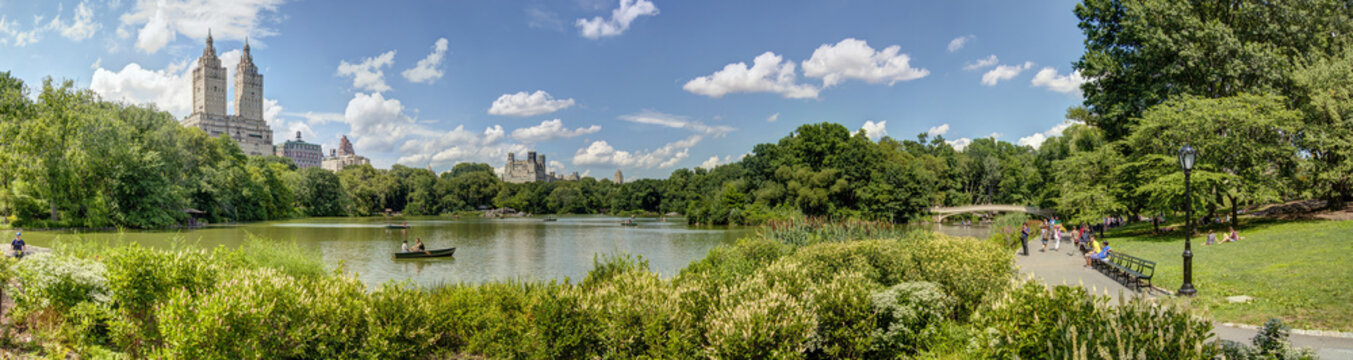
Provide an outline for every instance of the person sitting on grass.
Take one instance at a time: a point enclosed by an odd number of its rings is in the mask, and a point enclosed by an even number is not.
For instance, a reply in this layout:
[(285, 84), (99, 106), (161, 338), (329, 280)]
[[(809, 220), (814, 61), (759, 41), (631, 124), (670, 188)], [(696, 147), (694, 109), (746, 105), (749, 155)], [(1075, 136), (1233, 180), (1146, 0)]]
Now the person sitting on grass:
[(1209, 229), (1208, 231), (1207, 238), (1205, 245), (1209, 245), (1216, 244), (1216, 235), (1213, 230)]
[(1239, 240), (1240, 238), (1237, 231), (1235, 230), (1233, 226), (1229, 228), (1229, 234), (1222, 240), (1223, 244), (1225, 242), (1234, 242)]
[(1099, 260), (1101, 261), (1107, 259), (1111, 249), (1107, 240), (1102, 243), (1102, 249), (1100, 242), (1096, 241), (1092, 236), (1090, 241), (1091, 241), (1097, 251), (1085, 254), (1086, 262), (1085, 268), (1089, 268), (1093, 265), (1093, 261)]

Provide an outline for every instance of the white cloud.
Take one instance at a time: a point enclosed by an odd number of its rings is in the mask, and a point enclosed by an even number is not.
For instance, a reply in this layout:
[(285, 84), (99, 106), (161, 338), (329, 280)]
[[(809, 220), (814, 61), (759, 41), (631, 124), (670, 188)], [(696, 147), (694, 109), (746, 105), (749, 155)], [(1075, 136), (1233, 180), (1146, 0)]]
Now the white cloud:
[(716, 137), (721, 137), (737, 129), (727, 126), (710, 126), (698, 121), (691, 120), (686, 117), (648, 110), (639, 113), (623, 115), (618, 118), (628, 121), (637, 123), (662, 126), (672, 128), (685, 129), (696, 133), (712, 135)]
[(881, 121), (877, 122), (871, 121), (866, 121), (859, 130), (864, 132), (872, 140), (876, 140), (887, 135), (886, 126), (886, 121)]
[(319, 113), (308, 111), (304, 113), (284, 113), (281, 115), (300, 117), (304, 118), (308, 124), (318, 125), (333, 122), (345, 122), (344, 114), (338, 113)]
[(605, 19), (599, 16), (591, 19), (577, 19), (575, 24), (584, 38), (595, 39), (620, 35), (627, 30), (632, 22), (640, 16), (656, 16), (660, 11), (651, 1), (643, 0), (619, 0), (619, 7), (613, 10), (610, 19)]
[(682, 88), (689, 92), (715, 98), (719, 98), (729, 93), (748, 92), (766, 92), (777, 93), (786, 98), (817, 98), (819, 89), (811, 85), (797, 83), (795, 66), (794, 62), (784, 62), (782, 57), (768, 51), (756, 57), (751, 68), (742, 62), (728, 64), (721, 70), (707, 76), (701, 76), (686, 83)]
[(946, 123), (941, 125), (932, 127), (928, 129), (927, 134), (932, 137), (937, 136), (941, 136), (947, 133), (950, 129), (950, 125)]
[(767, 122), (772, 122), (772, 123), (777, 121), (779, 117), (780, 113), (779, 114), (778, 112), (773, 114), (766, 119)]
[(433, 44), (433, 52), (423, 59), (417, 62), (415, 67), (407, 69), (402, 72), (402, 76), (411, 82), (431, 84), (442, 77), (444, 72), (439, 68), (448, 49), (448, 40), (445, 38), (440, 38)]
[(611, 165), (619, 167), (657, 168), (668, 168), (689, 157), (689, 150), (701, 141), (703, 137), (699, 135), (693, 135), (685, 139), (666, 144), (660, 148), (655, 150), (633, 151), (617, 150), (605, 141), (595, 141), (577, 151), (571, 162), (576, 165)]
[(749, 155), (747, 154), (737, 156), (731, 155), (725, 156), (721, 159), (716, 155), (711, 157), (696, 167), (707, 169), (705, 170), (712, 170), (720, 165), (730, 164), (736, 161), (739, 161)]
[(59, 15), (51, 21), (59, 30), (63, 37), (77, 42), (92, 37), (103, 25), (92, 20), (94, 15), (92, 9), (89, 7), (88, 0), (79, 3), (74, 12), (74, 18), (70, 24), (61, 24)]
[(1078, 70), (1066, 75), (1059, 75), (1056, 69), (1050, 67), (1046, 67), (1037, 72), (1031, 82), (1035, 86), (1044, 87), (1056, 92), (1079, 95), (1081, 91), (1080, 86), (1087, 81), (1081, 76)]
[(961, 36), (953, 39), (949, 42), (947, 47), (947, 51), (952, 53), (964, 47), (968, 41), (975, 39), (975, 35), (971, 35)]
[(91, 64), (90, 68), (96, 70), (101, 68), (102, 57), (98, 57), (95, 62)]
[(909, 55), (900, 53), (900, 46), (894, 45), (877, 51), (868, 45), (866, 41), (850, 38), (846, 38), (834, 45), (824, 44), (817, 48), (809, 59), (801, 63), (806, 77), (822, 78), (824, 88), (838, 84), (848, 79), (857, 79), (872, 83), (880, 83), (887, 82), (890, 86), (900, 81), (908, 81), (922, 78), (928, 75), (929, 71), (925, 69), (913, 68), (909, 65)]
[(500, 125), (489, 126), (481, 132), (466, 130), (463, 125), (448, 132), (417, 137), (408, 140), (400, 146), (401, 157), (397, 161), (398, 163), (418, 165), (430, 165), (436, 167), (448, 167), (460, 162), (473, 162), (500, 163), (505, 160), (508, 152), (523, 153), (528, 150), (524, 145), (500, 142), (503, 137), (504, 131)]
[(1046, 140), (1046, 136), (1041, 133), (1035, 133), (1035, 134), (1018, 139), (1017, 144), (1021, 146), (1030, 146), (1036, 149)]
[[(100, 67), (95, 69), (90, 84), (90, 89), (106, 99), (136, 104), (152, 104), (162, 110), (167, 111), (179, 118), (185, 117), (191, 113), (192, 99), (192, 83), (191, 72), (196, 66), (196, 62), (185, 60), (168, 65), (165, 69), (157, 70), (146, 69), (136, 63), (127, 64), (121, 70), (113, 71), (101, 67), (99, 62)], [(232, 74), (242, 53), (238, 50), (232, 50), (219, 55), (223, 66), (227, 68), (227, 78), (233, 78)]]
[(360, 63), (354, 64), (341, 60), (337, 72), (337, 76), (351, 76), (353, 79), (353, 87), (357, 89), (378, 92), (388, 91), (391, 88), (385, 83), (382, 67), (389, 67), (393, 62), (396, 51), (391, 50), (378, 56), (369, 58), (364, 58)]
[(571, 107), (576, 103), (574, 99), (566, 99), (556, 100), (548, 93), (541, 89), (529, 94), (523, 91), (512, 94), (504, 94), (495, 100), (488, 111), (489, 114), (507, 116), (526, 117), (550, 113)]
[(204, 40), (209, 30), (215, 39), (242, 40), (248, 37), (254, 46), (261, 46), (259, 39), (278, 34), (264, 25), (273, 21), (264, 17), (269, 13), (275, 13), (284, 0), (139, 0), (131, 11), (121, 16), (120, 33), (124, 32), (121, 27), (138, 27), (136, 47), (147, 53), (155, 53), (168, 44), (180, 34), (196, 40)]
[(1003, 134), (998, 132), (994, 132), (989, 135), (986, 137), (993, 139), (998, 139), (1002, 137), (1004, 135)]
[(94, 14), (89, 4), (89, 0), (85, 0), (79, 3), (73, 12), (72, 20), (68, 23), (62, 20), (63, 7), (59, 4), (56, 16), (49, 21), (45, 21), (45, 16), (34, 16), (33, 27), (26, 31), (20, 30), (20, 24), (0, 15), (0, 44), (9, 44), (12, 40), (15, 46), (22, 47), (41, 41), (43, 33), (56, 31), (64, 37), (73, 41), (80, 42), (93, 36), (103, 25), (93, 20)]
[(982, 75), (981, 84), (987, 86), (995, 86), (999, 81), (1008, 80), (1018, 75), (1025, 70), (1029, 69), (1033, 66), (1033, 62), (1026, 62), (1021, 65), (1000, 65)]
[(138, 104), (151, 104), (180, 118), (187, 115), (191, 112), (192, 101), (190, 67), (187, 61), (170, 64), (166, 69), (156, 70), (143, 69), (137, 62), (128, 64), (116, 72), (101, 68), (95, 69), (89, 88), (107, 100)]
[(565, 127), (560, 119), (542, 121), (539, 125), (523, 128), (514, 129), (511, 134), (512, 138), (525, 143), (538, 143), (555, 139), (570, 138), (583, 135), (596, 133), (600, 131), (601, 127), (597, 125), (593, 125), (583, 128), (578, 128), (571, 130)]
[(999, 60), (996, 55), (992, 54), (986, 58), (978, 60), (972, 63), (965, 65), (964, 68), (966, 70), (975, 70), (992, 66), (998, 64)]
[(952, 147), (958, 151), (963, 151), (966, 147), (972, 143), (972, 139), (968, 138), (958, 138), (960, 139), (945, 141)]
[(396, 144), (411, 136), (430, 135), (430, 131), (417, 124), (415, 120), (405, 114), (403, 105), (399, 100), (391, 98), (387, 99), (380, 93), (365, 94), (358, 92), (348, 103), (344, 113), (344, 120), (349, 126), (352, 134), (355, 139), (354, 146), (358, 149), (359, 153), (367, 151), (387, 152), (393, 150)]
[(1073, 120), (1066, 120), (1041, 133), (1037, 133), (1020, 138), (1017, 142), (1018, 145), (1025, 146), (1030, 146), (1036, 149), (1040, 147), (1047, 139), (1054, 137), (1061, 136), (1065, 129), (1075, 124), (1080, 124), (1081, 122)]

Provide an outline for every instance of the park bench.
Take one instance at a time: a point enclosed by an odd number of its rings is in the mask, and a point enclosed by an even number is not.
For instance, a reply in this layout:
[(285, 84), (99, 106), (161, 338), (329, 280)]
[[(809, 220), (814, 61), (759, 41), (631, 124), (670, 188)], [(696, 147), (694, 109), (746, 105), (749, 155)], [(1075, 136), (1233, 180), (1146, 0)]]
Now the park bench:
[(1152, 285), (1151, 281), (1154, 274), (1155, 262), (1136, 257), (1116, 251), (1111, 251), (1108, 259), (1100, 260), (1099, 263), (1116, 278), (1121, 278), (1131, 286), (1135, 290), (1139, 290), (1144, 280), (1149, 289)]

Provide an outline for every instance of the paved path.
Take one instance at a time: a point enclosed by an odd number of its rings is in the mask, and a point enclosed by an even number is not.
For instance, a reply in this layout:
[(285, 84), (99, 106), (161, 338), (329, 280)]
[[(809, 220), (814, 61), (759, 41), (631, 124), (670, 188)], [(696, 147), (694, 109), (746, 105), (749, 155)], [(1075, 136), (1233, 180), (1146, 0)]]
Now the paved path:
[[(1113, 299), (1109, 304), (1117, 304), (1116, 300), (1120, 295), (1125, 296), (1169, 296), (1158, 291), (1151, 294), (1137, 293), (1097, 270), (1084, 267), (1084, 259), (1069, 240), (1064, 240), (1059, 250), (1055, 250), (1050, 242), (1047, 252), (1041, 252), (1041, 243), (1036, 240), (1029, 242), (1030, 255), (1024, 256), (1018, 248), (1015, 253), (1016, 263), (1022, 276), (1032, 277), (1041, 280), (1050, 285), (1079, 285), (1097, 294), (1106, 295)], [(1315, 349), (1320, 359), (1344, 359), (1353, 360), (1353, 338), (1311, 336), (1292, 334), (1289, 340), (1296, 346)], [(1227, 326), (1217, 322), (1214, 327), (1214, 333), (1219, 338), (1249, 344), (1258, 330)]]

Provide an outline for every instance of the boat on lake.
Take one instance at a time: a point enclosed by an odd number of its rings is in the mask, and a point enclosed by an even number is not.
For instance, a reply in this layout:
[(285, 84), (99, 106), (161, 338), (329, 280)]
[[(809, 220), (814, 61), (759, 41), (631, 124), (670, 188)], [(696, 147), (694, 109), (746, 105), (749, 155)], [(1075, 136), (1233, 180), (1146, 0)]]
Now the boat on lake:
[(554, 222), (558, 220), (557, 218), (551, 217), (547, 217), (541, 220), (544, 222)]
[(407, 229), (411, 226), (409, 226), (405, 224), (387, 224), (385, 227), (388, 229)]
[(428, 258), (445, 257), (452, 257), (456, 249), (457, 248), (453, 247), (452, 248), (432, 250), (428, 250), (423, 252), (415, 252), (417, 251), (395, 253), (394, 256), (397, 259)]
[(621, 225), (624, 226), (638, 226), (638, 224), (637, 222), (629, 221), (624, 221), (626, 222), (621, 222)]

